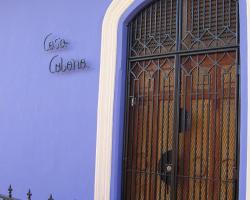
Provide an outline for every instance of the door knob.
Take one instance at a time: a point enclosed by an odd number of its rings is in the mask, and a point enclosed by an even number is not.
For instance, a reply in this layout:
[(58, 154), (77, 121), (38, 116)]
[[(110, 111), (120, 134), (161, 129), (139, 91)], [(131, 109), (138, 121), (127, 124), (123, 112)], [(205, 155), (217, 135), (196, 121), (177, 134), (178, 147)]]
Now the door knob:
[(171, 165), (167, 165), (166, 167), (166, 171), (169, 172), (173, 171), (172, 170), (172, 166)]
[(159, 174), (162, 181), (166, 183), (164, 184), (170, 185), (171, 183), (171, 174), (173, 169), (172, 160), (172, 150), (168, 150), (168, 151), (162, 154), (160, 159), (158, 163), (158, 174)]

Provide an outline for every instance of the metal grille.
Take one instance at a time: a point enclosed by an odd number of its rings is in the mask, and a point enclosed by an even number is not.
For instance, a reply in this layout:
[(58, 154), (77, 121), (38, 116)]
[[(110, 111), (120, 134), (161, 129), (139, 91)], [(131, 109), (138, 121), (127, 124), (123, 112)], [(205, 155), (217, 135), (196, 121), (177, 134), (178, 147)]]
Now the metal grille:
[(182, 50), (213, 48), (237, 45), (237, 8), (237, 1), (235, 0), (187, 0), (183, 1), (182, 34)]
[(142, 200), (233, 200), (238, 199), (238, 119), (239, 67), (238, 58), (239, 54), (238, 11), (238, 2), (234, 0), (158, 0), (153, 2), (138, 13), (128, 26), (128, 46), (126, 110), (123, 163), (123, 199)]
[(131, 23), (129, 27), (131, 35), (131, 39), (129, 51), (129, 55), (132, 57), (155, 55), (167, 53), (176, 51), (176, 1), (157, 1), (139, 13)]

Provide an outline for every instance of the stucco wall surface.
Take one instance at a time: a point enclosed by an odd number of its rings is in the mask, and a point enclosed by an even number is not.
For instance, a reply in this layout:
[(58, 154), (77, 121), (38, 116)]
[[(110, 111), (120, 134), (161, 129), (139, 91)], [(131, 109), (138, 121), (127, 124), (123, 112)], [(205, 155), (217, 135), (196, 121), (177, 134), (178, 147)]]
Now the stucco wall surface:
[[(0, 193), (7, 193), (8, 185), (12, 184), (15, 196), (24, 200), (29, 187), (33, 194), (33, 199), (38, 200), (47, 199), (50, 193), (53, 193), (55, 199), (89, 200), (94, 198), (94, 183), (97, 105), (99, 73), (101, 38), (101, 28), (104, 15), (111, 0), (46, 0), (40, 1), (26, 0), (22, 1), (14, 0), (0, 1), (0, 113)], [(50, 74), (49, 69), (49, 62), (54, 55), (58, 55), (67, 60), (72, 58), (76, 59), (85, 58), (88, 66), (87, 70), (68, 73)], [(69, 47), (63, 50), (47, 52), (43, 49), (44, 37), (51, 32), (56, 37), (65, 38), (69, 43)]]

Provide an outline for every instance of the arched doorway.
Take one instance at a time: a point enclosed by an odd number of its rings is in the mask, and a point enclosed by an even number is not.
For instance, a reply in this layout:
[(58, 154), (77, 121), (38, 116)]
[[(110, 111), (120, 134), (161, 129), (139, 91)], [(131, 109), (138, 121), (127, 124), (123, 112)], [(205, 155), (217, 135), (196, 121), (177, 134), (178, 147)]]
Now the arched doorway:
[(237, 199), (238, 193), (238, 143), (239, 131), (238, 125), (239, 105), (238, 101), (239, 95), (239, 34), (238, 1), (234, 0), (156, 0), (139, 12), (128, 26), (128, 44), (126, 112), (124, 152), (123, 158), (124, 162), (123, 173), (123, 199), (144, 199), (153, 200), (172, 199), (190, 200), (203, 199)]

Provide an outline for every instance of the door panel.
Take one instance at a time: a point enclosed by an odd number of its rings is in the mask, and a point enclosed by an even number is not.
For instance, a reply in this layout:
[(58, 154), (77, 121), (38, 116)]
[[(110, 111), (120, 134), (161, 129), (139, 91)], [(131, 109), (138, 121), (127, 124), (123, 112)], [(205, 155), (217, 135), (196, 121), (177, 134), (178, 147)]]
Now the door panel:
[[(236, 52), (222, 52), (224, 53), (204, 54), (192, 56), (185, 56), (181, 58), (180, 79), (180, 112), (179, 127), (178, 140), (178, 150), (174, 152), (173, 142), (174, 118), (174, 100), (175, 58), (158, 59), (131, 63), (129, 114), (129, 127), (126, 163), (126, 184), (125, 199), (170, 199), (171, 193), (177, 192), (177, 199), (234, 199), (236, 182), (234, 175), (236, 166), (236, 152), (237, 132), (236, 128), (237, 122), (237, 77)], [(167, 172), (166, 163), (173, 169), (172, 156), (177, 156), (178, 160), (176, 176), (177, 182), (176, 191), (173, 191), (172, 178), (172, 173)]]
[(128, 52), (125, 135), (123, 162), (123, 200), (234, 200), (238, 198), (238, 118), (239, 69), (238, 58), (239, 54), (238, 13), (238, 0), (154, 0), (151, 4), (140, 11), (128, 25)]
[[(173, 58), (167, 58), (165, 59), (159, 59), (132, 63), (131, 70), (132, 74), (130, 78), (130, 91), (132, 95), (130, 98), (129, 108), (130, 112), (129, 119), (129, 123), (131, 126), (129, 129), (129, 135), (131, 135), (128, 142), (126, 168), (127, 173), (126, 177), (126, 190), (125, 194), (133, 194), (132, 199), (153, 199), (157, 196), (158, 199), (169, 199), (170, 192), (171, 188), (161, 180), (172, 178), (170, 174), (162, 174), (160, 167), (162, 161), (160, 161), (162, 154), (172, 149), (173, 131), (174, 87), (174, 68), (175, 62)], [(125, 199), (129, 199), (126, 195)]]
[[(235, 179), (233, 170), (237, 167), (235, 150), (237, 139), (236, 135), (237, 117), (236, 101), (237, 91), (236, 92), (237, 81), (236, 52), (225, 52), (213, 54), (204, 54), (193, 56), (182, 57), (181, 76), (180, 106), (191, 113), (191, 129), (181, 133), (179, 136), (178, 171), (177, 175), (178, 181), (178, 199), (193, 199), (234, 199)], [(184, 116), (180, 123), (185, 123)]]

